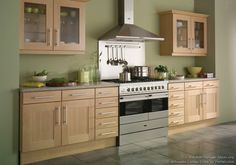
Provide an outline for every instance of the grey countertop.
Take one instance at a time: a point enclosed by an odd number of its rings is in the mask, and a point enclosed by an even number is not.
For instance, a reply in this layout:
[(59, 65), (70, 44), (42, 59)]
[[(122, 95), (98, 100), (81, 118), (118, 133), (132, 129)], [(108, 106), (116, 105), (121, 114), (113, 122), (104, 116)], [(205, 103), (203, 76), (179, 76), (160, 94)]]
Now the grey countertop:
[(217, 78), (186, 78), (182, 80), (168, 80), (169, 83), (181, 83), (188, 82), (201, 81), (205, 81), (218, 80)]
[(47, 91), (64, 90), (82, 89), (91, 88), (108, 87), (115, 87), (120, 85), (116, 83), (104, 82), (96, 82), (94, 83), (87, 83), (81, 84), (77, 86), (65, 87), (48, 87), (34, 88), (24, 87), (20, 88), (20, 92), (36, 92)]

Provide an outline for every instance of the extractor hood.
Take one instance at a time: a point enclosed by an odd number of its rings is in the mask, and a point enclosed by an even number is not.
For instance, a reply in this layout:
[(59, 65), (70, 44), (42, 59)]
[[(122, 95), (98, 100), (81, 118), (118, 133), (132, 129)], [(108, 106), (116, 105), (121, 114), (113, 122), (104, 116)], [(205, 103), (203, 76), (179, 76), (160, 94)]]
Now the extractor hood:
[(165, 39), (161, 37), (138, 26), (134, 25), (134, 0), (118, 0), (119, 12), (119, 25), (116, 27), (112, 29), (99, 38), (99, 40), (119, 41), (141, 41), (156, 40), (161, 41)]

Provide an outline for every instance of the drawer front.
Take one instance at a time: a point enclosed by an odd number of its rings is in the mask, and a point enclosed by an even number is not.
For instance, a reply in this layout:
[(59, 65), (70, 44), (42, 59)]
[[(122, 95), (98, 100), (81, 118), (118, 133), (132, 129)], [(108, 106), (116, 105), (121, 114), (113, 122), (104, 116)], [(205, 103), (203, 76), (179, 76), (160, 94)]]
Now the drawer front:
[(112, 117), (114, 118), (110, 118), (98, 119), (96, 121), (96, 129), (101, 129), (113, 127), (118, 127), (118, 117)]
[(61, 91), (49, 91), (45, 92), (35, 92), (23, 93), (23, 104), (37, 103), (50, 102), (61, 101)]
[(94, 89), (80, 89), (78, 90), (68, 90), (62, 91), (62, 100), (70, 100), (83, 99), (94, 98), (95, 93)]
[(184, 91), (179, 91), (175, 92), (169, 92), (169, 100), (183, 99), (184, 99)]
[(169, 91), (173, 91), (184, 90), (184, 83), (171, 83), (169, 84), (168, 85), (168, 89)]
[(204, 81), (203, 83), (203, 87), (206, 88), (217, 88), (219, 85), (218, 81)]
[(173, 117), (169, 118), (169, 123), (168, 121), (169, 125), (170, 126), (175, 126), (179, 125), (184, 124), (184, 116), (179, 116), (181, 117)]
[(162, 127), (166, 127), (168, 123), (168, 119), (167, 118), (164, 118), (160, 119), (152, 120), (140, 122), (135, 123), (125, 124), (120, 125), (120, 133), (121, 135), (131, 133), (142, 131), (150, 129), (160, 128)]
[(109, 108), (104, 108), (96, 109), (96, 119), (98, 119), (110, 117), (117, 117), (118, 115), (118, 107), (111, 107)]
[(177, 109), (170, 109), (169, 112), (169, 117), (175, 117), (184, 116), (184, 108), (179, 108)]
[(96, 88), (96, 98), (109, 97), (114, 97), (112, 96), (118, 97), (118, 88), (117, 87), (113, 87), (111, 88)]
[(199, 89), (201, 89), (203, 84), (202, 85), (202, 81), (198, 82), (191, 82), (185, 83), (185, 90)]
[(117, 107), (118, 105), (118, 97), (112, 97), (108, 98), (102, 98), (96, 99), (96, 108), (112, 107)]
[(101, 139), (105, 138), (114, 137), (118, 136), (118, 127), (111, 127), (113, 128), (108, 128), (96, 130), (96, 139)]
[(184, 106), (184, 100), (183, 99), (181, 100), (170, 100), (168, 104), (170, 105), (168, 106), (170, 110), (171, 109), (183, 108)]

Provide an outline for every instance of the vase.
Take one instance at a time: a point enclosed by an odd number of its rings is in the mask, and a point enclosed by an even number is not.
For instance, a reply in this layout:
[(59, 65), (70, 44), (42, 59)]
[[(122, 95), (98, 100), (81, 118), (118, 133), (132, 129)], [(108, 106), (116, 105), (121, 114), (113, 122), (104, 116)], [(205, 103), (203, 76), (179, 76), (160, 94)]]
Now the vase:
[(167, 72), (157, 72), (157, 79), (163, 79), (161, 80), (167, 79)]

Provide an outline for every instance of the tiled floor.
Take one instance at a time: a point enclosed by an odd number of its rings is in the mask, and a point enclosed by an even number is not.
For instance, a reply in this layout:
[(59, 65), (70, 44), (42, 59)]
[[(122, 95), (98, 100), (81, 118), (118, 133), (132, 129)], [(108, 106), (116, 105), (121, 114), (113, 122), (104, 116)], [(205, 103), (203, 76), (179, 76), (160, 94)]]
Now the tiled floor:
[(193, 164), (197, 165), (201, 164), (206, 165), (217, 165), (215, 164), (228, 165), (226, 164), (235, 165), (236, 163), (236, 122), (232, 122), (234, 123), (229, 123), (210, 127), (197, 130), (174, 135), (169, 137), (168, 141), (164, 139), (157, 139), (123, 146), (118, 148), (114, 147), (101, 150), (94, 151), (50, 160), (32, 164), (30, 165), (168, 165), (166, 164), (189, 165)]

